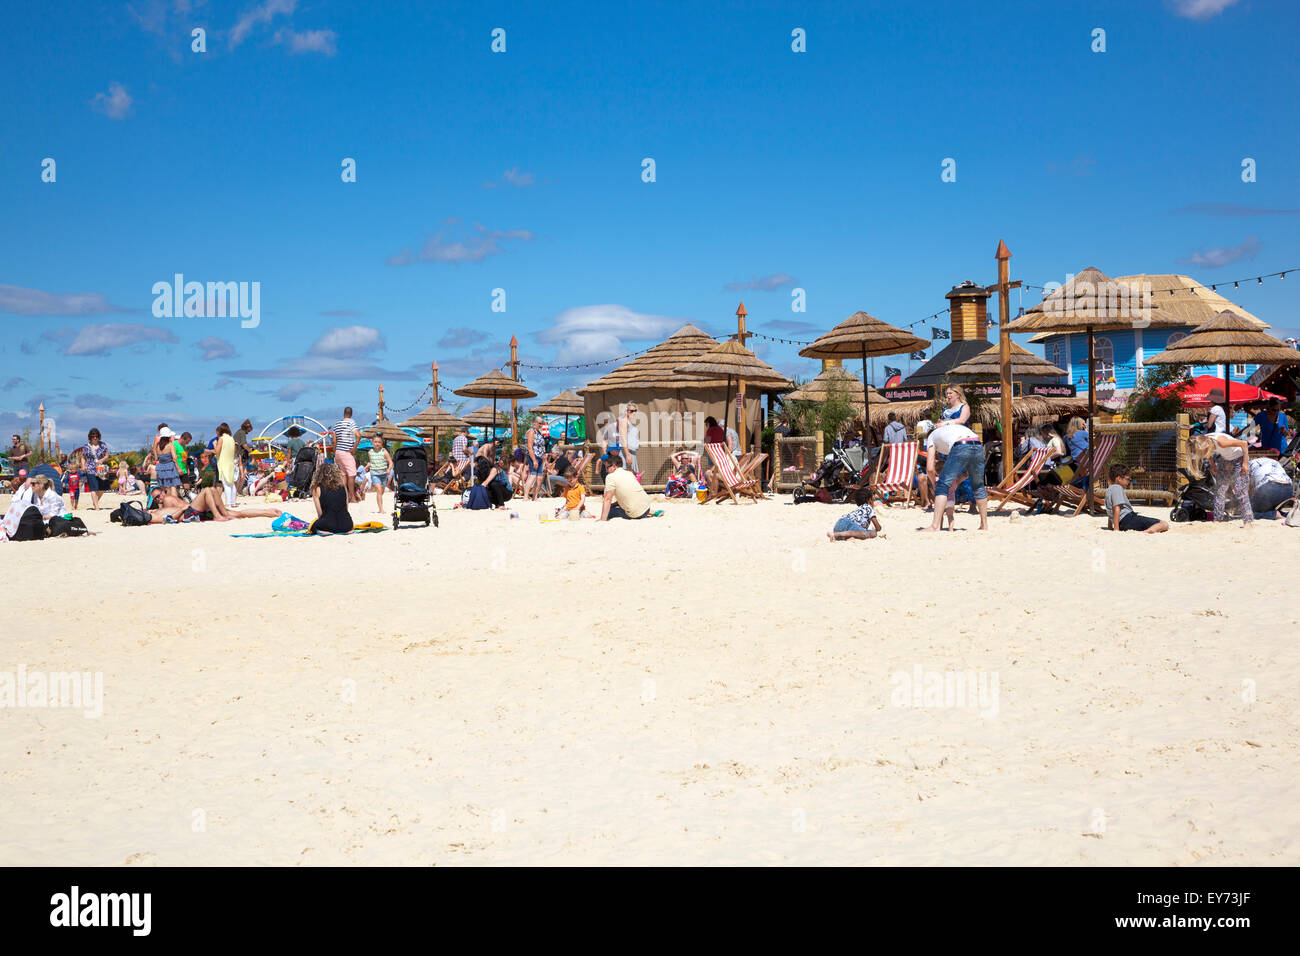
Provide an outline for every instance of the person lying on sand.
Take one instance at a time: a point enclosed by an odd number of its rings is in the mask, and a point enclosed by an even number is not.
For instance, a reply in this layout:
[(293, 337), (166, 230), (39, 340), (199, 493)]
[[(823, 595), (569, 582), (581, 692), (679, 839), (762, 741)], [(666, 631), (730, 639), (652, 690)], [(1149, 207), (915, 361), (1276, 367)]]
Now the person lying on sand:
[(223, 503), (221, 495), (213, 488), (204, 488), (189, 503), (169, 492), (162, 494), (155, 502), (159, 507), (150, 512), (175, 513), (179, 507), (181, 514), (180, 520), (189, 521), (191, 516), (184, 513), (188, 511), (199, 516), (199, 520), (208, 520), (221, 521), (246, 518), (274, 518), (281, 514), (283, 510), (272, 507), (248, 507), (237, 509), (230, 509)]

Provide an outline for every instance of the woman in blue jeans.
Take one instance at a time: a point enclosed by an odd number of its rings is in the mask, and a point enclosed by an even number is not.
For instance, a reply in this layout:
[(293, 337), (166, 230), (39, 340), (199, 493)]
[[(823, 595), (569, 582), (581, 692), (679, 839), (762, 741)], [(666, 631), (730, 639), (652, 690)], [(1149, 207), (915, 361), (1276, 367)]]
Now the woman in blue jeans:
[(951, 423), (940, 425), (931, 432), (926, 443), (927, 477), (935, 480), (937, 455), (946, 455), (946, 461), (935, 485), (934, 519), (931, 525), (919, 530), (928, 531), (941, 531), (944, 513), (947, 508), (949, 495), (964, 474), (968, 476), (980, 517), (980, 530), (987, 530), (987, 493), (984, 482), (985, 463), (983, 446), (979, 438), (972, 430), (961, 424)]

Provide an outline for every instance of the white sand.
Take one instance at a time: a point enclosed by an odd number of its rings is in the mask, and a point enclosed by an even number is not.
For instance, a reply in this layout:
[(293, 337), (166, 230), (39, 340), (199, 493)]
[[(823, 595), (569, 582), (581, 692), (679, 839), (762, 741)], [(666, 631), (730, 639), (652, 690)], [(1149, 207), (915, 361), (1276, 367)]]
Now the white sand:
[[(884, 511), (885, 540), (830, 544), (823, 534), (846, 508), (786, 501), (741, 507), (665, 502), (666, 518), (643, 523), (540, 524), (541, 505), (518, 505), (519, 521), (498, 513), (441, 512), (442, 527), (327, 539), (235, 540), (229, 533), (266, 530), (269, 520), (124, 530), (82, 506), (95, 538), (0, 546), (7, 604), (0, 668), (103, 671), (103, 717), (62, 709), (0, 709), (0, 864), (834, 863), (839, 864), (1300, 864), (1300, 614), (1293, 586), (1300, 532), (1277, 524), (1177, 526), (1162, 536), (1102, 532), (1100, 518), (994, 518), (988, 535), (960, 514), (958, 534), (919, 535), (920, 512)], [(922, 670), (997, 674), (996, 716), (967, 707), (894, 707), (892, 673)], [(374, 518), (370, 501), (353, 516)]]

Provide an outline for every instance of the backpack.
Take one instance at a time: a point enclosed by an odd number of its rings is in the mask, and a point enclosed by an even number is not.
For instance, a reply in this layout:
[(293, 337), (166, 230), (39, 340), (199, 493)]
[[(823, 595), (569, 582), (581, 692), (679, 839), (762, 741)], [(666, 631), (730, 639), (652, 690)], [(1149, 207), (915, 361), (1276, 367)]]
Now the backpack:
[(39, 509), (34, 506), (28, 506), (22, 513), (16, 528), (9, 540), (16, 542), (42, 540), (47, 537), (47, 529)]
[(491, 500), (485, 485), (473, 485), (467, 492), (468, 500), (464, 506), (471, 510), (483, 510), (490, 509), (491, 505)]
[(110, 513), (110, 522), (120, 523), (125, 527), (147, 525), (151, 523), (151, 516), (138, 501), (127, 501)]

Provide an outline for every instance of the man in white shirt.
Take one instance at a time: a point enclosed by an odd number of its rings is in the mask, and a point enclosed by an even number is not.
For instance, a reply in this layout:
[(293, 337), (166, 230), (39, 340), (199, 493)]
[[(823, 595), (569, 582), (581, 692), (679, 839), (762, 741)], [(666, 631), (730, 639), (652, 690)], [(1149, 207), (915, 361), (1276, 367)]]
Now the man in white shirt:
[[(983, 446), (978, 436), (970, 429), (963, 425), (953, 423), (940, 426), (931, 431), (926, 441), (926, 465), (927, 477), (934, 482), (938, 455), (946, 455), (945, 463), (935, 485), (934, 519), (931, 525), (919, 531), (940, 531), (950, 492), (954, 491), (964, 473), (969, 479), (980, 517), (979, 530), (987, 530), (987, 493), (984, 482), (985, 463)], [(949, 513), (949, 525), (951, 529), (953, 516)]]
[(621, 455), (617, 451), (609, 453), (609, 464), (610, 470), (606, 476), (601, 521), (607, 521), (613, 518), (638, 519), (648, 516), (651, 512), (651, 500), (632, 472), (624, 469)]
[(1251, 506), (1256, 518), (1263, 519), (1275, 519), (1278, 507), (1293, 496), (1292, 482), (1282, 465), (1277, 460), (1262, 456), (1250, 460), (1249, 485)]
[(1206, 421), (1206, 434), (1223, 433), (1228, 433), (1227, 417), (1221, 403), (1225, 402), (1225, 395), (1223, 389), (1213, 388), (1208, 394), (1208, 398), (1211, 404)]

